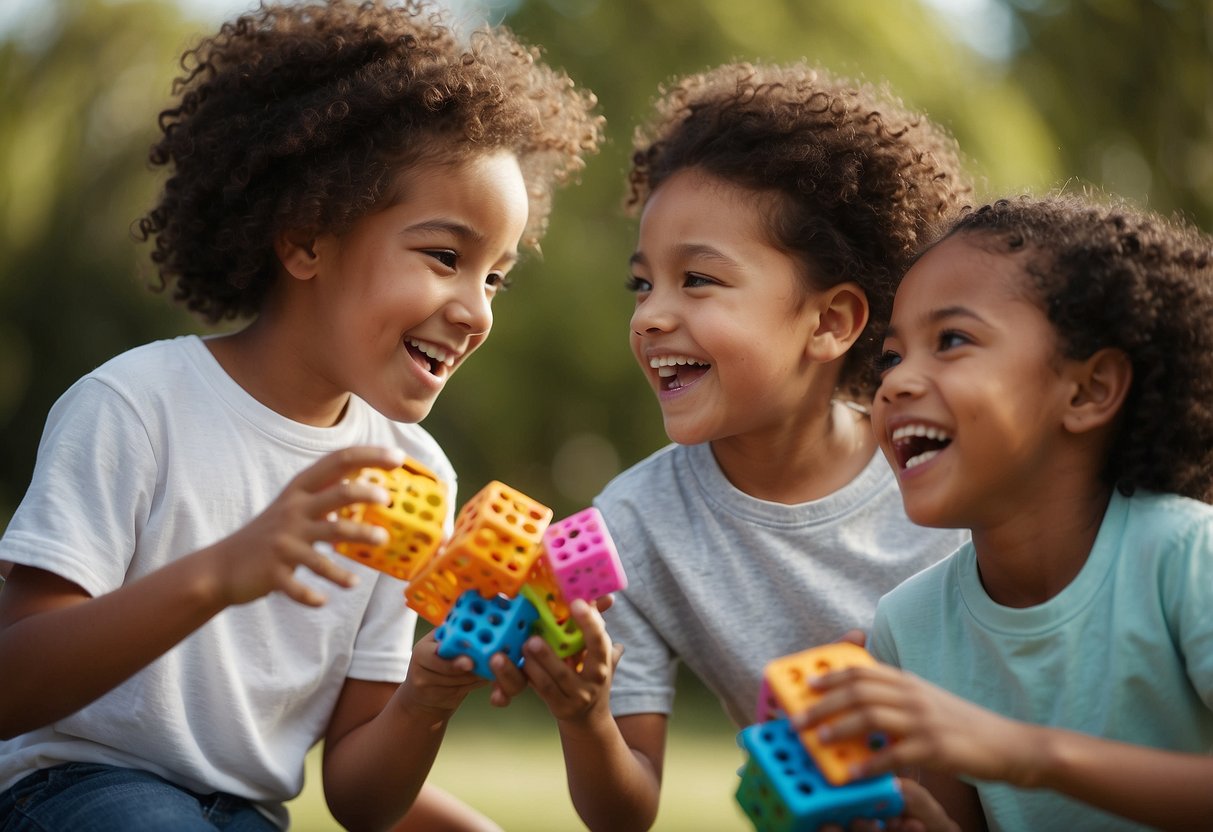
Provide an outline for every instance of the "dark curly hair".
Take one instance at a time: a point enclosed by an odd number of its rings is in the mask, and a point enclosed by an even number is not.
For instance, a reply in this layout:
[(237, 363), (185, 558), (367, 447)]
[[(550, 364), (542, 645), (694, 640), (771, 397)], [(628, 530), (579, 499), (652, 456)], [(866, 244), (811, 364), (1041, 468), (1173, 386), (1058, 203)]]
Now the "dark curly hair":
[(137, 223), (140, 239), (156, 238), (151, 258), (158, 268), (161, 290), (172, 283), (174, 299), (211, 322), (255, 315), (278, 271), (272, 240), (284, 230), (340, 231), (392, 200), (396, 174), (421, 160), (456, 161), (475, 154), (504, 149), (516, 153), (529, 190), (530, 216), (524, 243), (535, 247), (547, 226), (553, 189), (584, 167), (584, 156), (596, 151), (603, 135), (595, 97), (540, 61), (538, 49), (524, 46), (504, 27), (483, 28), (461, 39), (443, 12), (421, 0), (391, 6), (386, 0), (332, 1), (305, 4), (267, 4), (228, 23), (182, 56), (183, 75), (173, 83), (177, 106), (160, 113), (162, 136), (149, 153), (152, 164), (167, 166), (170, 173), (156, 206)]
[(837, 384), (840, 391), (867, 402), (880, 382), (873, 365), (881, 345), (874, 332), (889, 316), (897, 282), (915, 253), (951, 219), (972, 189), (954, 139), (923, 115), (909, 111), (889, 90), (834, 77), (804, 64), (774, 66), (735, 63), (676, 80), (660, 90), (652, 122), (636, 130), (627, 205), (635, 214), (659, 185), (679, 170), (695, 167), (738, 186), (778, 197), (770, 218), (771, 242), (797, 259), (809, 288), (822, 289), (852, 280), (866, 291), (871, 321), (846, 358)]
[(1213, 238), (1182, 220), (1160, 217), (1112, 196), (1057, 194), (1048, 197), (1004, 199), (963, 214), (947, 235), (975, 237), (985, 251), (1019, 255), (1035, 298), (1058, 334), (1062, 355), (1081, 360), (1106, 347), (1122, 350), (1132, 363), (1133, 380), (1111, 441), (1103, 476), (1126, 495), (1138, 488), (1180, 494), (1207, 502), (1213, 498)]

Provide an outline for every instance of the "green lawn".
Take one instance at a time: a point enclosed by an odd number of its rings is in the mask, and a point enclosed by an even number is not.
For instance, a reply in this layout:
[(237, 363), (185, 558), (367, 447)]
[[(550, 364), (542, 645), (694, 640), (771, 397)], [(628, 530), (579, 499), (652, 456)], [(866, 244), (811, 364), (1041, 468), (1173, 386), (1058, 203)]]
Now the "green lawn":
[[(538, 699), (529, 692), (503, 711), (487, 706), (487, 692), (482, 690), (466, 703), (451, 724), (430, 779), (496, 820), (508, 832), (566, 832), (583, 828), (567, 795), (562, 756), (554, 724)], [(673, 832), (708, 830), (715, 832), (742, 832), (753, 829), (732, 797), (738, 781), (736, 772), (745, 759), (735, 743), (736, 733), (715, 704), (693, 688), (685, 694), (680, 689), (678, 710), (671, 723), (661, 809), (655, 829)], [(314, 751), (309, 760), (306, 786), (301, 796), (290, 804), (294, 832), (332, 832), (338, 828), (325, 807), (319, 788), (319, 755)]]

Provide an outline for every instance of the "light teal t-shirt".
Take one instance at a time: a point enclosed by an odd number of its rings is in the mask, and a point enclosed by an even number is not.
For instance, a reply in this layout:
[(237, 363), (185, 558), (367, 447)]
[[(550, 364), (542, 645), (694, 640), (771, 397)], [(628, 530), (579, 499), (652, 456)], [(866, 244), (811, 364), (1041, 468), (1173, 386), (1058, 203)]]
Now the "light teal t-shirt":
[[(1139, 492), (1132, 497), (1113, 495), (1087, 563), (1068, 587), (1044, 604), (1018, 610), (993, 603), (981, 584), (972, 543), (888, 593), (878, 605), (871, 649), (879, 659), (907, 670), (977, 704), (1014, 719), (1064, 728), (1134, 744), (1184, 752), (1213, 753), (1213, 506), (1176, 496)], [(991, 829), (1018, 832), (1025, 830), (1124, 830), (1144, 828), (1048, 790), (1024, 790), (997, 783), (975, 782)]]

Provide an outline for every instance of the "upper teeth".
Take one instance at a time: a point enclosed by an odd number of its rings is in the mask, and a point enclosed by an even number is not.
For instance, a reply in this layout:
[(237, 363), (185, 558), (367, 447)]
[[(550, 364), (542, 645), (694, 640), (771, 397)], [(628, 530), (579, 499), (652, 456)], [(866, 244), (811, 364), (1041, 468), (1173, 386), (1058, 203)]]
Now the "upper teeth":
[(923, 437), (931, 440), (942, 441), (951, 440), (950, 434), (937, 428), (924, 425), (907, 425), (895, 429), (892, 435), (892, 439), (894, 442), (911, 437)]
[(673, 368), (680, 365), (699, 365), (703, 363), (697, 359), (688, 356), (680, 355), (672, 355), (668, 356), (654, 357), (649, 359), (650, 367), (657, 370), (658, 377), (670, 377), (675, 376), (678, 372)]
[(407, 337), (406, 342), (430, 358), (446, 366), (452, 366), (455, 360), (455, 354), (437, 345), (421, 341), (411, 337)]

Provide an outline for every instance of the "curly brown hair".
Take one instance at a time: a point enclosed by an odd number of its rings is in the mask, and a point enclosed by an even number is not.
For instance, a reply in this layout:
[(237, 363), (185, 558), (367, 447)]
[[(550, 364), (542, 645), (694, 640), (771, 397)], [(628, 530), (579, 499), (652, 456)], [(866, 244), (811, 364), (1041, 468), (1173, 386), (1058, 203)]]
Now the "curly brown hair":
[(897, 282), (917, 250), (951, 218), (972, 190), (955, 141), (939, 126), (905, 106), (885, 88), (834, 77), (822, 69), (799, 63), (785, 66), (734, 63), (679, 79), (660, 89), (652, 121), (636, 130), (627, 205), (635, 214), (662, 183), (679, 170), (696, 167), (733, 184), (778, 197), (770, 218), (771, 242), (799, 261), (807, 287), (820, 290), (852, 280), (865, 291), (870, 308), (869, 324), (846, 358), (838, 383), (839, 390), (861, 401), (869, 401), (880, 380), (873, 366), (881, 345), (874, 333), (889, 316)]
[(602, 117), (594, 113), (597, 98), (539, 60), (539, 50), (523, 45), (504, 27), (482, 28), (462, 39), (442, 11), (423, 0), (391, 5), (385, 0), (331, 0), (307, 4), (268, 4), (223, 25), (218, 32), (184, 53), (173, 89), (177, 105), (160, 113), (161, 139), (151, 148), (150, 161), (171, 171), (155, 207), (137, 223), (140, 239), (156, 238), (152, 255), (163, 288), (173, 284), (173, 298), (211, 322), (255, 315), (278, 271), (272, 241), (278, 233), (293, 230), (340, 232), (392, 200), (396, 174), (421, 160), (455, 161), (476, 154), (506, 149), (517, 156), (530, 194), (530, 215), (524, 242), (535, 247), (546, 228), (554, 188), (570, 179), (602, 141)]
[(1133, 379), (1117, 423), (1103, 474), (1107, 482), (1129, 495), (1138, 487), (1213, 502), (1213, 238), (1179, 218), (1169, 219), (1133, 206), (1124, 199), (1087, 193), (1004, 199), (965, 213), (947, 234), (975, 237), (986, 251), (1003, 254), (1019, 254), (1037, 301), (1058, 334), (1062, 355), (1081, 360), (1106, 347), (1122, 350), (1131, 360)]

